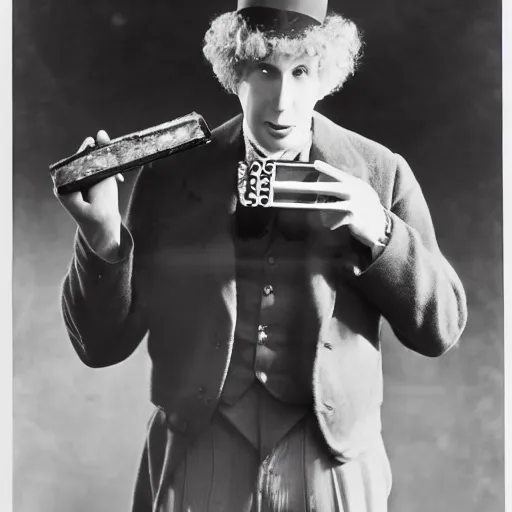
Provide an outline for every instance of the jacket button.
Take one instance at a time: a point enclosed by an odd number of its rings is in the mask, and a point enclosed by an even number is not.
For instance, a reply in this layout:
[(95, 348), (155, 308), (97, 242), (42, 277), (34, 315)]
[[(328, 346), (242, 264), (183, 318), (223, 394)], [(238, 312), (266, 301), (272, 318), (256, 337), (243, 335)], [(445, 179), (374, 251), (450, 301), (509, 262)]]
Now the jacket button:
[(273, 292), (273, 287), (271, 285), (267, 285), (263, 288), (263, 292), (264, 296), (270, 296)]
[(207, 395), (206, 393), (206, 389), (204, 387), (200, 387), (198, 390), (197, 398), (204, 401), (204, 403), (209, 404), (213, 401), (213, 398), (212, 397)]
[(273, 256), (269, 256), (267, 260), (270, 265), (274, 265), (275, 263), (275, 258)]
[(331, 349), (333, 348), (331, 343), (327, 342), (325, 342), (324, 345), (325, 348), (329, 350), (333, 350)]

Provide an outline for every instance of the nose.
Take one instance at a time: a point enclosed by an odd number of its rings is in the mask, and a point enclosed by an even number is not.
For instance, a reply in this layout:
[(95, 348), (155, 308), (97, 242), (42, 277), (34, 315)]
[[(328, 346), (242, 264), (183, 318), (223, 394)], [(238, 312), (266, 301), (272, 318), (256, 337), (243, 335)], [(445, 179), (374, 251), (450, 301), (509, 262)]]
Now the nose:
[(277, 112), (282, 112), (288, 110), (291, 106), (293, 102), (293, 94), (294, 94), (292, 81), (285, 75), (280, 77), (276, 82), (275, 86), (274, 103), (274, 107)]

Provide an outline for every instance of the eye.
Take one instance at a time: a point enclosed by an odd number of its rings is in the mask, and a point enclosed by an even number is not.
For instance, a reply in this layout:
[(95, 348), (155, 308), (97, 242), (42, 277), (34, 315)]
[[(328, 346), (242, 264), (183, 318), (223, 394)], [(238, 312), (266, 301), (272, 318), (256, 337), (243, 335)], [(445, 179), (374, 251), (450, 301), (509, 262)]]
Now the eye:
[(307, 67), (302, 65), (300, 66), (299, 66), (293, 70), (293, 76), (297, 78), (307, 75), (308, 75), (308, 69), (306, 68)]

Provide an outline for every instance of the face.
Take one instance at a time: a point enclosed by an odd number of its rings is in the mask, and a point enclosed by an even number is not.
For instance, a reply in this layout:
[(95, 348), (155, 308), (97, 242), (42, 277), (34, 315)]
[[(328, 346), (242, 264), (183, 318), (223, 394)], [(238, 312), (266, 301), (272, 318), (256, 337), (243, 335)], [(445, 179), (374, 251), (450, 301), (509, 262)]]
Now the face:
[(258, 143), (269, 152), (298, 148), (303, 144), (309, 135), (314, 107), (320, 98), (319, 57), (305, 55), (298, 57), (292, 57), (276, 51), (266, 60), (249, 64), (244, 71), (238, 90), (238, 95), (246, 121)]

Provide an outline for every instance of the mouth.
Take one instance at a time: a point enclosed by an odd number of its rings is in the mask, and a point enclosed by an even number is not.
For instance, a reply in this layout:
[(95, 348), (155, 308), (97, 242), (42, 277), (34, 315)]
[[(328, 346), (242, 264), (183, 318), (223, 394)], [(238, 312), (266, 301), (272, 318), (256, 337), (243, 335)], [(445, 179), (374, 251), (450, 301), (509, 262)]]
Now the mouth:
[(284, 137), (286, 136), (293, 130), (294, 126), (292, 125), (284, 125), (273, 123), (267, 120), (264, 124), (268, 127), (270, 132), (275, 136), (280, 137)]
[(285, 130), (289, 128), (293, 128), (293, 125), (284, 125), (273, 123), (269, 121), (266, 121), (265, 124), (266, 124), (270, 127), (276, 130)]

